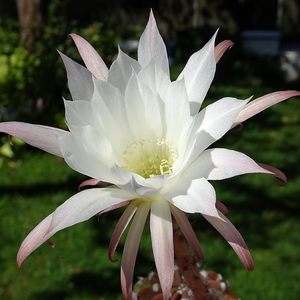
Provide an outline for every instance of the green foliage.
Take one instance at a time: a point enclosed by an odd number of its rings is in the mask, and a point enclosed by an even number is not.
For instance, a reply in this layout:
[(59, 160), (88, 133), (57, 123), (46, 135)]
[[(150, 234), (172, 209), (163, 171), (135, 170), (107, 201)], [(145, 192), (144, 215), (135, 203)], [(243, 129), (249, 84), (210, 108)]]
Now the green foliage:
[(14, 48), (18, 46), (19, 44), (19, 29), (17, 21), (16, 21), (12, 19), (0, 17), (0, 42), (1, 40), (0, 47), (0, 53), (3, 54), (8, 54), (12, 52)]
[[(32, 89), (36, 83), (35, 80), (35, 73), (41, 63), (40, 59), (30, 54), (23, 48), (17, 47), (9, 54), (0, 54), (0, 62), (1, 66), (0, 73), (1, 105), (0, 117), (3, 119), (6, 114), (12, 114), (15, 116), (21, 114), (19, 113), (26, 114), (32, 112), (32, 107), (35, 104), (33, 99), (31, 93)], [(4, 112), (4, 109), (12, 109), (11, 103), (16, 104), (16, 100), (13, 99), (17, 99), (18, 105), (15, 104), (14, 111), (8, 111)]]
[(11, 20), (0, 18), (0, 121), (16, 119), (33, 123), (53, 124), (61, 126), (64, 122), (62, 96), (70, 99), (64, 67), (56, 48), (81, 64), (82, 62), (78, 52), (72, 40), (67, 34), (74, 32), (88, 40), (98, 51), (104, 60), (109, 66), (116, 57), (117, 53), (117, 45), (122, 41), (128, 39), (137, 39), (142, 30), (140, 26), (122, 26), (112, 19), (108, 17), (98, 22), (91, 22), (82, 27), (77, 20), (66, 20), (67, 2), (52, 0), (48, 8), (46, 25), (43, 29), (43, 35), (37, 43), (37, 49), (36, 53), (31, 53), (19, 46), (19, 32), (18, 23)]
[[(230, 281), (232, 291), (245, 300), (280, 300), (284, 299), (297, 300), (300, 291), (298, 282), (299, 266), (299, 252), (297, 247), (300, 243), (299, 205), (300, 169), (299, 161), (300, 153), (299, 147), (300, 135), (299, 99), (292, 99), (275, 106), (246, 122), (241, 132), (231, 131), (214, 146), (238, 150), (247, 154), (257, 161), (272, 165), (281, 169), (287, 174), (289, 181), (286, 187), (279, 187), (271, 176), (263, 175), (247, 175), (213, 183), (217, 192), (217, 196), (229, 209), (229, 218), (236, 226), (244, 237), (254, 258), (256, 269), (251, 272), (246, 271), (231, 248), (200, 215), (191, 215), (190, 219), (205, 253), (204, 268), (219, 272)], [(95, 218), (57, 233), (52, 240), (57, 246), (56, 250), (44, 245), (37, 249), (24, 263), (25, 270), (19, 270), (14, 262), (19, 245), (34, 226), (77, 191), (77, 185), (86, 178), (72, 170), (62, 160), (47, 154), (41, 154), (19, 145), (11, 149), (5, 136), (1, 140), (0, 157), (1, 180), (0, 185), (0, 237), (1, 241), (0, 256), (0, 299), (7, 300), (90, 300), (94, 299), (121, 300), (119, 273), (120, 262), (112, 263), (107, 259), (107, 249), (112, 232), (122, 210), (117, 210), (99, 218)], [(142, 30), (139, 26), (123, 28), (110, 19), (91, 23), (82, 28), (77, 21), (65, 22), (62, 1), (51, 1), (49, 8), (49, 19), (37, 53), (32, 54), (19, 47), (19, 39), (16, 22), (0, 19), (0, 120), (10, 119), (64, 126), (64, 119), (61, 95), (69, 98), (64, 69), (55, 48), (80, 62), (76, 48), (67, 34), (73, 32), (83, 36), (96, 48), (109, 65), (115, 57), (117, 48), (116, 44), (125, 39), (136, 39)], [(229, 63), (219, 61), (218, 69), (225, 69), (225, 74), (217, 73), (216, 83), (211, 87), (206, 104), (222, 97), (231, 96), (244, 99), (254, 94), (258, 97), (268, 92), (290, 87), (282, 81), (277, 62), (268, 58), (244, 59), (240, 57), (236, 60), (229, 56)], [(134, 278), (145, 276), (154, 268), (149, 230), (145, 229), (141, 244)], [(174, 63), (172, 75), (175, 79), (182, 68), (181, 64)], [(115, 258), (121, 258), (123, 238)], [(39, 99), (44, 100), (40, 111), (36, 105)]]

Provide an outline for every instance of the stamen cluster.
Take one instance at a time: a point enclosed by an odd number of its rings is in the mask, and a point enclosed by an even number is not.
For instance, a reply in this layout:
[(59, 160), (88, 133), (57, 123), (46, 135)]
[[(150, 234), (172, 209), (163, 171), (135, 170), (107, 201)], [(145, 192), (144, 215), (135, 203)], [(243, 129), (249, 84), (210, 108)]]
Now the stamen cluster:
[(178, 157), (175, 147), (165, 139), (157, 139), (156, 142), (151, 139), (147, 140), (143, 139), (137, 142), (132, 142), (126, 149), (123, 153), (123, 157), (125, 164), (121, 167), (129, 171), (138, 174), (145, 178), (150, 178), (156, 176), (156, 175), (171, 174), (173, 173), (172, 167), (174, 162)]

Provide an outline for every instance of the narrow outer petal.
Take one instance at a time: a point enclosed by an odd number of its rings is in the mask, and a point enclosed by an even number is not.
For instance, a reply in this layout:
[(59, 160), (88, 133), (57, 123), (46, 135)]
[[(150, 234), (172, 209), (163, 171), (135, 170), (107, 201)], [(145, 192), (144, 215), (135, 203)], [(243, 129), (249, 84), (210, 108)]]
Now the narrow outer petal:
[(221, 211), (224, 215), (227, 215), (229, 211), (228, 211), (227, 207), (221, 202), (222, 201), (216, 200), (216, 208)]
[(16, 260), (19, 267), (20, 267), (24, 260), (38, 247), (44, 242), (48, 240), (44, 238), (45, 234), (48, 230), (52, 221), (53, 216), (52, 212), (50, 215), (46, 217), (43, 221), (38, 224), (25, 239), (21, 245), (17, 255), (17, 259)]
[(133, 216), (137, 209), (138, 205), (137, 201), (133, 201), (126, 209), (119, 220), (112, 235), (109, 246), (108, 251), (108, 255), (110, 260), (114, 262), (113, 257), (118, 244), (121, 237), (124, 231), (128, 225)]
[(57, 232), (65, 228), (84, 221), (90, 218), (108, 207), (133, 198), (133, 195), (119, 189), (111, 188), (103, 188), (101, 189), (91, 189), (83, 191), (71, 197), (56, 209), (52, 214), (47, 217), (38, 225), (32, 230), (22, 243), (17, 256), (17, 262), (19, 267), (28, 255), (29, 255), (44, 242)]
[(219, 218), (217, 218), (209, 216), (203, 214), (204, 218), (206, 218), (219, 232), (227, 241), (231, 246), (245, 266), (248, 270), (253, 270), (254, 268), (253, 260), (244, 240), (241, 235), (231, 222), (220, 212), (219, 213)]
[(51, 127), (20, 122), (4, 122), (0, 124), (0, 131), (16, 137), (22, 140), (28, 144), (38, 148), (56, 156), (62, 157), (62, 153), (58, 142), (58, 138), (70, 132), (59, 129)]
[(174, 273), (174, 262), (173, 229), (171, 216), (170, 209), (168, 202), (164, 200), (152, 202), (150, 220), (150, 227), (152, 243), (153, 250), (155, 262), (159, 278), (164, 300), (170, 299), (169, 297), (173, 281)]
[(185, 213), (178, 209), (174, 206), (170, 204), (171, 211), (185, 237), (194, 253), (198, 259), (198, 260), (202, 260), (204, 257), (203, 253), (200, 247), (199, 242), (197, 238)]
[(234, 44), (233, 42), (229, 40), (226, 40), (218, 44), (215, 48), (215, 56), (216, 62), (218, 62), (225, 52), (226, 50), (230, 50), (233, 46)]
[(150, 208), (150, 202), (145, 202), (140, 205), (137, 211), (132, 223), (126, 239), (124, 248), (123, 252), (121, 270), (121, 283), (123, 295), (126, 300), (132, 300), (132, 284), (133, 274), (137, 253), (142, 233)]
[(232, 128), (243, 122), (253, 116), (273, 105), (274, 105), (289, 98), (296, 96), (300, 96), (300, 92), (292, 90), (288, 90), (290, 91), (283, 91), (271, 93), (258, 98), (248, 103), (244, 108), (238, 115), (235, 120), (231, 128)]
[[(273, 175), (282, 180), (283, 182), (283, 184), (279, 184), (284, 186), (287, 182), (287, 178), (285, 174), (283, 172), (276, 168), (275, 167), (260, 163), (258, 163), (259, 166), (268, 171)], [(263, 172), (266, 173), (268, 172)]]
[(70, 35), (74, 41), (83, 60), (87, 68), (97, 79), (101, 80), (106, 81), (108, 74), (108, 69), (106, 65), (102, 59), (93, 47), (84, 39), (76, 34), (72, 33)]
[(156, 62), (169, 77), (169, 67), (167, 54), (166, 47), (160, 34), (157, 27), (153, 13), (151, 10), (148, 23), (140, 39), (138, 49), (138, 62), (144, 67), (148, 64), (153, 58)]
[(103, 210), (96, 215), (101, 215), (107, 213), (111, 211), (127, 205), (131, 203), (132, 201), (133, 200), (129, 200), (122, 202), (111, 206)]
[(105, 184), (109, 184), (108, 182), (104, 182), (97, 179), (89, 179), (84, 181), (79, 185), (78, 189), (79, 193), (81, 191), (83, 187), (87, 186), (100, 185)]

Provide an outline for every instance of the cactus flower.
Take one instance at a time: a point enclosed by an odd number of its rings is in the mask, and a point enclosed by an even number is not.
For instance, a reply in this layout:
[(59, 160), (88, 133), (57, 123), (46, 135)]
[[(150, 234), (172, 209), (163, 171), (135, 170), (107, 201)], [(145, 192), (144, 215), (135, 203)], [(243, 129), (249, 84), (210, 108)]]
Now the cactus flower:
[[(17, 256), (17, 262), (20, 266), (26, 257), (58, 231), (102, 213), (123, 206), (128, 205), (116, 226), (109, 247), (109, 257), (112, 261), (119, 239), (132, 219), (123, 251), (121, 267), (121, 283), (124, 299), (132, 300), (132, 279), (136, 256), (145, 221), (149, 216), (153, 252), (163, 298), (168, 299), (172, 287), (174, 272), (174, 260), (172, 218), (175, 218), (196, 256), (202, 260), (203, 253), (185, 213), (199, 213), (211, 223), (230, 244), (247, 269), (253, 269), (252, 258), (241, 235), (226, 217), (226, 209), (217, 199), (211, 180), (219, 180), (247, 173), (262, 173), (274, 175), (285, 180), (285, 176), (277, 169), (259, 164), (244, 154), (233, 150), (210, 147), (231, 129), (267, 107), (300, 93), (295, 91), (279, 92), (267, 95), (253, 101), (225, 97), (201, 109), (201, 105), (213, 80), (217, 62), (226, 50), (232, 46), (231, 41), (224, 41), (215, 47), (216, 33), (203, 48), (191, 56), (177, 80), (170, 81), (167, 53), (152, 13), (139, 42), (137, 60), (132, 59), (120, 50), (117, 58), (108, 69), (102, 59), (87, 41), (75, 34), (71, 34), (86, 67), (81, 66), (60, 52), (66, 68), (72, 100), (64, 100), (68, 131), (55, 128), (18, 122), (0, 122), (0, 131), (17, 137), (29, 144), (64, 159), (71, 168), (92, 178), (81, 185), (93, 185), (93, 187), (79, 192), (67, 200), (32, 230), (22, 243)], [(96, 186), (103, 182), (112, 184), (107, 187)]]

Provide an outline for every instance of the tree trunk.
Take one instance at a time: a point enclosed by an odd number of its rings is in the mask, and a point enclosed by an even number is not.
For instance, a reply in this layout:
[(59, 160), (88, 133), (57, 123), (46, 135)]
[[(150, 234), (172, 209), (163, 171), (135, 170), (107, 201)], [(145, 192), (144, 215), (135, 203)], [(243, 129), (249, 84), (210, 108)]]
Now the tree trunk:
[(37, 41), (40, 36), (42, 31), (43, 19), (41, 11), (41, 0), (16, 0), (19, 21), (20, 23), (21, 41), (21, 45), (30, 52), (35, 52), (37, 49)]

